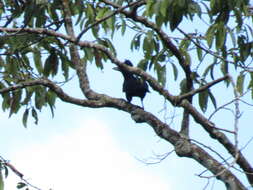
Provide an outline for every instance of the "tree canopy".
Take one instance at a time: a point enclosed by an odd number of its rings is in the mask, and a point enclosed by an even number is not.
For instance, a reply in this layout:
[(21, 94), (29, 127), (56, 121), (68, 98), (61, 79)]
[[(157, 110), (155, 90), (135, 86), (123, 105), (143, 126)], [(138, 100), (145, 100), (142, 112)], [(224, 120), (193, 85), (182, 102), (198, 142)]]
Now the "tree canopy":
[[(49, 108), (54, 115), (55, 101), (59, 99), (64, 102), (93, 109), (107, 107), (128, 113), (136, 123), (147, 123), (159, 137), (171, 144), (179, 157), (186, 157), (195, 161), (209, 171), (213, 175), (208, 177), (216, 178), (224, 183), (226, 190), (244, 190), (253, 186), (253, 170), (251, 160), (245, 156), (239, 143), (244, 137), (239, 136), (241, 116), (252, 109), (253, 87), (253, 71), (252, 62), (253, 44), (252, 7), (249, 0), (127, 0), (91, 0), (87, 1), (77, 0), (2, 0), (0, 4), (0, 55), (0, 88), (2, 111), (9, 111), (9, 116), (19, 112), (23, 112), (22, 123), (27, 128), (27, 121), (30, 117), (39, 123), (39, 112)], [(100, 93), (92, 88), (87, 71), (88, 62), (103, 71), (105, 64), (119, 66), (139, 77), (146, 80), (153, 92), (157, 92), (168, 104), (181, 110), (180, 120), (181, 124), (175, 129), (171, 127), (169, 123), (155, 113), (143, 109), (122, 99), (113, 97), (109, 94)], [(129, 49), (143, 56), (136, 62), (137, 67), (126, 66), (117, 56), (121, 49), (115, 47), (114, 38), (116, 34), (129, 41)], [(196, 127), (205, 131), (209, 136), (209, 141), (215, 141), (226, 150), (226, 155), (202, 142), (197, 141), (195, 135), (189, 132)], [(73, 74), (77, 76), (83, 98), (71, 96), (71, 92), (65, 90), (62, 86), (70, 82)], [(232, 113), (227, 119), (231, 121), (231, 126), (226, 126), (214, 116), (225, 114), (223, 110), (228, 110)], [(2, 158), (0, 164), (2, 171), (14, 168)], [(217, 86), (222, 86), (226, 91), (227, 95), (222, 97)], [(178, 90), (173, 92), (167, 85), (175, 85)], [(20, 183), (19, 188), (25, 187), (26, 183)], [(245, 176), (247, 180), (241, 181), (241, 176)], [(201, 173), (200, 177), (207, 177)], [(224, 97), (226, 102), (220, 100)]]

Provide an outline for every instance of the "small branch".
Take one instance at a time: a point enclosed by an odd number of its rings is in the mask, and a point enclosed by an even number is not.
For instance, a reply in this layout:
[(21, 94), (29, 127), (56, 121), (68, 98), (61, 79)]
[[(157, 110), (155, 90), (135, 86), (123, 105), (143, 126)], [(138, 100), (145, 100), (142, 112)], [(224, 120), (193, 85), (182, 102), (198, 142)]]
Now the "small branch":
[(232, 77), (230, 75), (230, 80), (232, 84), (235, 98), (234, 104), (235, 106), (235, 111), (234, 122), (234, 126), (235, 136), (234, 134), (235, 147), (237, 150), (237, 154), (236, 152), (237, 156), (235, 157), (238, 157), (238, 151), (239, 153), (238, 144), (238, 137), (239, 123), (239, 119), (241, 116), (240, 110), (239, 107), (239, 100), (240, 96), (237, 89), (236, 85)]
[(187, 93), (183, 94), (178, 97), (180, 102), (181, 101), (186, 98), (194, 96), (196, 94), (206, 90), (207, 89), (220, 82), (225, 80), (229, 78), (229, 75), (226, 75), (218, 79), (214, 80), (213, 81), (206, 84), (197, 89), (191, 91)]
[(83, 35), (90, 29), (94, 27), (95, 26), (96, 26), (110, 18), (119, 13), (123, 10), (130, 7), (134, 6), (144, 1), (142, 0), (138, 0), (140, 1), (132, 2), (129, 4), (125, 6), (119, 8), (114, 11), (110, 14), (93, 23), (89, 26), (87, 27), (77, 36), (75, 44), (76, 43), (78, 43)]
[[(171, 154), (176, 150), (172, 150), (172, 151), (167, 152), (161, 155), (155, 154), (154, 153), (155, 157), (151, 157), (146, 159), (142, 159), (136, 158), (137, 160), (141, 162), (146, 164), (147, 165), (151, 165), (160, 163), (164, 160)], [(152, 160), (156, 160), (154, 161), (147, 161), (152, 159)]]
[[(225, 109), (225, 107), (231, 104), (236, 101), (236, 97), (235, 99), (233, 99), (230, 101), (219, 107), (209, 116), (208, 120), (212, 120), (211, 119), (219, 110), (224, 109)], [(240, 99), (242, 97), (250, 91), (251, 90), (247, 90), (246, 92), (242, 94), (238, 97), (239, 101), (242, 101), (244, 104), (245, 102)]]
[(234, 62), (233, 61), (229, 61), (225, 59), (223, 59), (225, 58), (212, 51), (211, 50), (204, 47), (200, 45), (200, 44), (193, 40), (191, 36), (186, 33), (178, 27), (177, 26), (177, 30), (180, 32), (188, 39), (197, 47), (201, 49), (206, 52), (206, 53), (211, 55), (217, 58), (229, 63), (233, 63), (234, 65)]
[(28, 180), (24, 179), (24, 175), (14, 166), (7, 161), (1, 156), (0, 157), (0, 162), (7, 167), (12, 170), (12, 172), (18, 176), (26, 185), (31, 187), (37, 190), (43, 190), (39, 188), (34, 185), (31, 184)]
[(229, 159), (226, 159), (218, 152), (212, 148), (198, 141), (193, 139), (189, 139), (189, 140), (194, 142), (200, 145), (209, 150), (215, 154), (221, 159), (224, 160), (222, 161), (228, 165), (230, 164), (226, 161)]

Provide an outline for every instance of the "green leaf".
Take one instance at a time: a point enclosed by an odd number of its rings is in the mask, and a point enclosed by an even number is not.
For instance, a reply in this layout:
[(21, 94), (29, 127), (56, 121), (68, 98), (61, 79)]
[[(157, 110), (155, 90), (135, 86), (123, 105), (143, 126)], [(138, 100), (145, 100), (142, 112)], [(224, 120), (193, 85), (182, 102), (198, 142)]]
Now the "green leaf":
[(132, 41), (131, 40), (131, 45), (130, 46), (131, 50), (135, 50), (133, 49), (138, 50), (139, 50), (140, 46), (140, 42), (142, 34), (141, 33), (137, 33), (134, 37)]
[(225, 28), (224, 23), (219, 23), (217, 27), (217, 31), (215, 37), (216, 35), (216, 49), (219, 49), (223, 47), (226, 39), (226, 36), (227, 32)]
[(189, 12), (189, 13), (196, 14), (200, 17), (201, 17), (202, 12), (201, 7), (198, 3), (191, 1), (188, 8)]
[[(202, 76), (205, 77), (206, 77), (209, 72), (212, 73), (214, 68), (215, 64), (209, 64), (211, 65), (207, 66)], [(211, 74), (211, 77), (213, 81), (214, 79), (213, 74)]]
[(186, 79), (183, 79), (180, 83), (180, 87), (181, 93), (179, 94), (183, 94), (187, 92), (187, 90)]
[(21, 189), (27, 186), (28, 185), (22, 182), (19, 182), (17, 185), (17, 189)]
[(169, 0), (163, 0), (160, 7), (160, 11), (163, 17), (166, 17), (169, 5), (170, 5), (171, 1)]
[(196, 49), (198, 58), (200, 60), (202, 60), (203, 54), (203, 52), (201, 48), (197, 47)]
[(99, 52), (96, 50), (94, 50), (95, 62), (96, 66), (102, 70), (103, 70), (104, 66), (103, 68), (102, 57), (100, 55), (101, 52)]
[(44, 88), (39, 86), (35, 88), (35, 105), (36, 109), (41, 110), (41, 109), (45, 104), (46, 103), (45, 96), (46, 93)]
[(0, 167), (0, 190), (4, 190), (4, 182), (2, 173), (2, 169)]
[(149, 37), (145, 37), (143, 43), (143, 49), (145, 56), (146, 60), (147, 59), (151, 58), (151, 54), (153, 49), (152, 44), (148, 38)]
[(217, 109), (217, 105), (215, 97), (211, 91), (209, 90), (208, 89), (208, 94), (212, 102), (215, 109)]
[(155, 1), (153, 0), (147, 0), (146, 3), (145, 15), (151, 17), (154, 13), (154, 7)]
[(34, 108), (33, 106), (32, 111), (32, 116), (35, 120), (35, 124), (37, 125), (38, 123), (38, 116), (37, 112)]
[(31, 100), (31, 98), (33, 94), (33, 88), (32, 87), (28, 87), (25, 89), (25, 93), (26, 93), (24, 100), (20, 103), (23, 105), (27, 105)]
[(171, 63), (173, 69), (174, 79), (176, 82), (178, 75), (178, 70), (174, 63)]
[(4, 177), (7, 178), (9, 174), (9, 171), (6, 165), (3, 166), (4, 173)]
[(34, 48), (33, 53), (33, 57), (35, 65), (35, 67), (40, 74), (41, 72), (42, 74), (43, 70), (41, 59), (41, 54), (39, 49), (38, 48)]
[(173, 31), (180, 23), (182, 20), (183, 16), (180, 12), (182, 11), (174, 11), (174, 15), (172, 17), (170, 21), (170, 29)]
[(204, 90), (206, 91), (200, 92), (198, 98), (199, 96), (199, 105), (202, 111), (205, 112), (207, 110), (208, 100), (208, 90)]
[(21, 106), (20, 103), (22, 92), (22, 90), (19, 90), (12, 92), (12, 95), (10, 103), (10, 111), (9, 116), (10, 118), (13, 113), (17, 113)]
[(66, 81), (67, 80), (69, 79), (69, 67), (71, 66), (71, 62), (68, 60), (67, 56), (66, 56), (61, 53), (59, 55), (61, 62), (61, 68), (63, 72), (63, 77), (64, 75)]
[(228, 62), (224, 61), (222, 61), (221, 66), (221, 70), (224, 75), (226, 75), (228, 72), (228, 66), (229, 66)]
[(217, 24), (213, 24), (213, 25), (209, 27), (206, 33), (206, 40), (209, 47), (211, 47), (214, 39), (216, 30)]
[(237, 91), (242, 95), (243, 94), (244, 84), (245, 75), (242, 73), (241, 72), (237, 79), (236, 86)]
[(25, 128), (27, 127), (27, 121), (29, 113), (29, 109), (26, 109), (23, 115), (22, 121)]
[(53, 117), (54, 117), (54, 113), (55, 103), (57, 96), (53, 91), (49, 90), (48, 90), (46, 94), (46, 100), (48, 104), (50, 107), (51, 112), (52, 116)]
[(50, 52), (50, 54), (46, 60), (44, 65), (44, 69), (43, 73), (47, 78), (51, 73), (53, 77), (54, 76), (57, 74), (58, 68), (58, 58), (56, 53), (54, 49), (53, 48)]
[(122, 37), (125, 33), (126, 29), (126, 23), (124, 19), (122, 19), (121, 32)]
[(162, 86), (164, 87), (166, 83), (166, 65), (163, 65), (162, 67), (161, 65), (157, 71), (158, 82), (161, 83)]
[[(48, 3), (48, 13), (50, 17), (51, 18), (56, 22), (60, 21), (59, 20), (59, 19), (56, 9), (55, 5), (53, 4)], [(77, 21), (78, 23), (78, 20)]]
[(148, 62), (149, 63), (146, 59), (142, 59), (138, 64), (137, 66), (143, 70), (146, 71), (148, 66)]

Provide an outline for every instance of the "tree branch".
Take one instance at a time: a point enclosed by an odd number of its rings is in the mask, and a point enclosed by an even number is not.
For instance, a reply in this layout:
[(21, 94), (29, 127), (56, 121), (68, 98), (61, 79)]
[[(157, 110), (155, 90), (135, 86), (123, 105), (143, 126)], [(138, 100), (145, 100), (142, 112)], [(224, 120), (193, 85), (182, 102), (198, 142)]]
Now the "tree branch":
[(179, 102), (180, 101), (189, 97), (191, 97), (198, 93), (202, 92), (216, 84), (229, 78), (229, 75), (226, 75), (224, 76), (206, 84), (197, 89), (191, 91), (181, 95), (177, 98), (179, 98)]
[(135, 6), (141, 3), (142, 4), (143, 4), (143, 0), (139, 0), (139, 1), (129, 3), (128, 5), (121, 7), (117, 9), (110, 14), (104, 17), (93, 23), (87, 27), (77, 36), (75, 44), (76, 43), (78, 43), (83, 35), (90, 29), (96, 26), (110, 18), (117, 14), (123, 10), (130, 7)]
[(0, 89), (0, 94), (3, 94), (12, 91), (25, 88), (30, 86), (34, 86), (41, 85), (50, 88), (53, 92), (57, 94), (57, 95), (62, 101), (77, 105), (82, 106), (94, 108), (98, 108), (108, 106), (105, 102), (96, 101), (92, 100), (87, 100), (79, 99), (72, 97), (67, 94), (57, 85), (53, 82), (47, 79), (39, 79), (35, 80), (22, 82), (18, 84), (5, 88)]

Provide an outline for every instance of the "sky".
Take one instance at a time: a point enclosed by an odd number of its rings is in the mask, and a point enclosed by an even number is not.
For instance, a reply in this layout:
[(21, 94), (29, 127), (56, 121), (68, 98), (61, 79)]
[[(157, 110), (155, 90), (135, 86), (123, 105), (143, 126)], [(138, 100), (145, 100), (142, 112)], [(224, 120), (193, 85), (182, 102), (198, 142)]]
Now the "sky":
[[(30, 183), (44, 190), (58, 190), (81, 189), (97, 190), (104, 189), (116, 190), (121, 189), (126, 190), (130, 189), (134, 190), (145, 189), (173, 190), (198, 189), (204, 189), (208, 183), (206, 190), (217, 189), (224, 189), (223, 184), (214, 179), (208, 180), (197, 177), (204, 169), (195, 162), (186, 158), (179, 158), (172, 152), (163, 162), (156, 164), (147, 164), (147, 162), (157, 161), (157, 156), (173, 151), (173, 148), (170, 144), (157, 137), (151, 127), (145, 124), (136, 124), (131, 118), (129, 114), (108, 108), (98, 109), (90, 109), (64, 103), (57, 99), (54, 119), (49, 110), (43, 109), (39, 116), (39, 124), (35, 125), (33, 119), (29, 119), (27, 128), (22, 127), (22, 113), (8, 117), (8, 113), (0, 113), (1, 117), (0, 134), (0, 154), (19, 170)], [(112, 97), (125, 98), (122, 92), (122, 85), (123, 79), (120, 73), (112, 70), (113, 64), (106, 62), (102, 71), (89, 64), (88, 69), (91, 85), (95, 90), (101, 93), (109, 93)], [(161, 111), (164, 107), (164, 100), (160, 98), (158, 94), (150, 89), (151, 93), (147, 94), (144, 100), (145, 109), (153, 113), (161, 118), (175, 116), (174, 120), (171, 124), (171, 128), (178, 129), (181, 111), (168, 104), (166, 112)], [(118, 56), (119, 60), (129, 59), (135, 64), (143, 56), (138, 52), (130, 52), (129, 47), (130, 36), (126, 35), (123, 39), (118, 36), (115, 37), (115, 43), (118, 48)], [(64, 89), (74, 96), (82, 97), (75, 77)], [(9, 177), (5, 181), (5, 190), (15, 189), (16, 184), (19, 180), (11, 172)], [(232, 116), (225, 112), (222, 116), (214, 119), (222, 126), (232, 126), (233, 121), (225, 119)], [(208, 135), (204, 134), (195, 124), (191, 132), (201, 140), (209, 139)], [(227, 97), (222, 94), (227, 92), (223, 87), (218, 85), (217, 89), (219, 98), (219, 105), (225, 102)], [(241, 133), (244, 137), (241, 142), (243, 146), (251, 138), (251, 134), (247, 132), (247, 127), (242, 127)], [(248, 126), (248, 121), (252, 121), (252, 112), (243, 114), (241, 126)], [(179, 91), (174, 82), (168, 81), (168, 89), (175, 94)], [(140, 99), (134, 98), (132, 103), (140, 106)], [(168, 70), (168, 77), (173, 77), (172, 70)], [(215, 142), (207, 145), (215, 147)], [(247, 151), (250, 158), (252, 151)], [(250, 107), (243, 107), (246, 111)]]
[[(43, 142), (37, 142), (21, 148), (16, 152), (10, 153), (11, 161), (18, 169), (24, 173), (31, 183), (43, 189), (103, 189), (150, 189), (158, 188), (161, 189), (172, 189), (166, 181), (157, 175), (152, 173), (149, 168), (142, 165), (127, 152), (121, 150), (113, 138), (108, 126), (95, 118), (81, 118), (73, 122), (74, 129), (68, 130), (68, 133), (57, 134)], [(15, 184), (12, 179), (6, 185), (6, 189), (15, 189)], [(152, 181), (152, 184), (147, 184), (146, 181)], [(10, 180), (8, 178), (6, 182)]]

